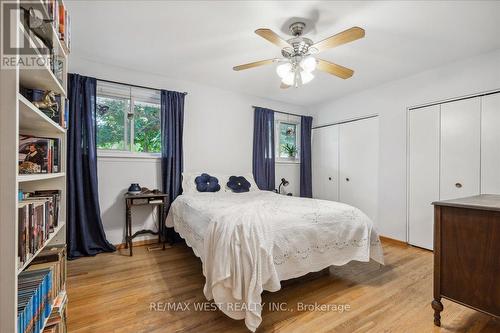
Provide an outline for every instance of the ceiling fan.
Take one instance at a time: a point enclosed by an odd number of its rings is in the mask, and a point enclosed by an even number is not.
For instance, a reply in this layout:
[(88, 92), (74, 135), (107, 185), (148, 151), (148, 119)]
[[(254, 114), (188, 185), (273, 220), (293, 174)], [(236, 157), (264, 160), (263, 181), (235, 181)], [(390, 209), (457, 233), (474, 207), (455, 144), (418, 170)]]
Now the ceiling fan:
[(320, 52), (364, 37), (365, 33), (364, 29), (357, 27), (353, 27), (316, 43), (302, 35), (306, 26), (304, 22), (296, 22), (290, 25), (290, 32), (294, 37), (287, 40), (283, 39), (270, 29), (262, 28), (255, 31), (257, 35), (280, 47), (283, 58), (276, 58), (258, 61), (233, 67), (233, 70), (238, 71), (278, 62), (281, 63), (276, 70), (278, 75), (281, 79), (281, 88), (285, 89), (293, 86), (298, 87), (309, 82), (314, 78), (313, 71), (317, 69), (339, 77), (343, 79), (349, 78), (353, 75), (354, 71), (350, 69), (331, 62), (312, 56)]

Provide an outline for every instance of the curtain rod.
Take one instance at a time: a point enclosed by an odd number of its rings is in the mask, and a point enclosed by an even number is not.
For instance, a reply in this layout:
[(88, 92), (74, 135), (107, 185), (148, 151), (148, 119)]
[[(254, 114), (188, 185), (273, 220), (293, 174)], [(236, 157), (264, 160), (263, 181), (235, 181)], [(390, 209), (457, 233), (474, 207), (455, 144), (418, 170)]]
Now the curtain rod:
[[(297, 114), (285, 112), (273, 110), (271, 109), (272, 111), (283, 114), (294, 116), (301, 117), (306, 115), (304, 115)], [(263, 108), (261, 107), (252, 105), (253, 108), (258, 108), (256, 107)]]
[[(124, 85), (133, 87), (146, 89), (155, 90), (161, 91), (162, 89), (155, 88), (144, 86), (132, 84), (115, 81), (109, 80), (104, 79), (96, 78), (96, 80), (109, 83)], [(189, 94), (187, 92), (183, 92), (184, 96), (185, 95)]]

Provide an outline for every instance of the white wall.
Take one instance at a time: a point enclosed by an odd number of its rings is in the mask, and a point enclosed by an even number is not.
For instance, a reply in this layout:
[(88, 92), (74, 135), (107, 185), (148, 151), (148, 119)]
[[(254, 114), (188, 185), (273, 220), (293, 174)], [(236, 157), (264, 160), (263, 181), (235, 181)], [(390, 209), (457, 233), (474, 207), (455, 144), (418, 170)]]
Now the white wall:
[(375, 113), (380, 115), (379, 162), (379, 232), (383, 235), (400, 240), (406, 241), (406, 111), (407, 107), (500, 88), (500, 50), (464, 60), (418, 74), (413, 76), (389, 83), (317, 105), (308, 107), (314, 118), (313, 126), (321, 125), (356, 117)]
[[(253, 104), (255, 105), (297, 114), (303, 114), (307, 112), (306, 108), (198, 84), (190, 82), (174, 80), (150, 73), (139, 72), (110, 65), (93, 62), (71, 54), (70, 63), (70, 72), (110, 80), (171, 90), (187, 92), (185, 108), (184, 139), (184, 171), (202, 171), (227, 174), (237, 174), (252, 173)], [(115, 244), (123, 242), (124, 209), (123, 194), (131, 182), (138, 182), (143, 186), (151, 188), (160, 188), (159, 164), (157, 160), (112, 158), (98, 158), (99, 191), (104, 229), (110, 242)], [(149, 227), (154, 223), (151, 214), (151, 209), (146, 207), (138, 207), (133, 219), (133, 230)], [(299, 184), (298, 165), (290, 166), (276, 167), (276, 179), (284, 177), (293, 184)], [(298, 190), (293, 189), (294, 195)]]
[[(123, 196), (131, 183), (138, 183), (142, 186), (150, 189), (161, 188), (160, 160), (155, 158), (143, 159), (135, 158), (100, 157), (98, 160), (98, 188), (100, 205), (103, 224), (108, 240), (113, 244), (119, 244), (124, 242), (125, 230), (124, 226), (125, 222), (125, 204)], [(139, 229), (151, 229), (156, 230), (157, 221), (157, 211), (152, 209), (152, 206), (139, 206), (132, 209), (133, 232)], [(151, 237), (138, 237), (133, 241)]]

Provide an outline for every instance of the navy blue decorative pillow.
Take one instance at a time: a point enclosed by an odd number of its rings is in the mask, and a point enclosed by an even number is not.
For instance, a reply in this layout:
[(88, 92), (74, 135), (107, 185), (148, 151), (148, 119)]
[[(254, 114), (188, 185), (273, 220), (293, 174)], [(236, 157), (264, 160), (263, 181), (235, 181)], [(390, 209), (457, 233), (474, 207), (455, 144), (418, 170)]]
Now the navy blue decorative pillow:
[(228, 181), (227, 186), (228, 187), (233, 191), (231, 192), (237, 193), (248, 192), (251, 185), (243, 176), (231, 176)]
[(213, 177), (205, 173), (200, 174), (202, 175), (196, 177), (195, 179), (196, 187), (199, 192), (216, 192), (220, 190), (220, 186), (216, 177)]

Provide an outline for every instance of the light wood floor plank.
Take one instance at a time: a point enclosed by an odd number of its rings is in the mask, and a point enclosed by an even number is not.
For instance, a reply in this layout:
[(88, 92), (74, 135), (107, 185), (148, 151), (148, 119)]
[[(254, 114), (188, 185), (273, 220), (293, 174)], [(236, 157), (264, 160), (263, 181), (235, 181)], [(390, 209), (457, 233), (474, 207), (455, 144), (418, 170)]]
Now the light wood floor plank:
[[(434, 332), (487, 333), (500, 332), (500, 321), (485, 315), (445, 300), (442, 316), (442, 329), (433, 326), (433, 314), (430, 304), (432, 297), (432, 252), (384, 241), (385, 267), (374, 263), (363, 263), (353, 262), (341, 267), (334, 267), (282, 283), (282, 290), (274, 293), (267, 292), (263, 294), (264, 307), (263, 321), (257, 332), (334, 332), (342, 333), (365, 332)], [(135, 247), (133, 257), (127, 256), (128, 250), (122, 249), (115, 253), (71, 261), (68, 265), (68, 294), (70, 302), (68, 309), (68, 327), (70, 333), (143, 333), (198, 332), (248, 332), (243, 321), (232, 320), (219, 311), (195, 311), (192, 304), (205, 302), (203, 291), (204, 280), (200, 261), (186, 245), (179, 244), (162, 251), (147, 251), (146, 247)], [(343, 313), (331, 311), (296, 311), (299, 302), (311, 304), (348, 304), (351, 309)], [(191, 311), (151, 311), (150, 305), (157, 302), (189, 302)], [(286, 303), (287, 311), (271, 311), (266, 304), (273, 303)]]

